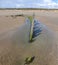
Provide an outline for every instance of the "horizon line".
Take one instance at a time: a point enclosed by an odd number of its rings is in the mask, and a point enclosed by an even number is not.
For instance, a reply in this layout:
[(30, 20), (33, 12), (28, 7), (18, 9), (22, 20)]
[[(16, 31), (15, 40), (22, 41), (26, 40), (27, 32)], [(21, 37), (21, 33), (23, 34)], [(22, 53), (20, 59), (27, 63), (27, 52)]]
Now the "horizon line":
[(0, 10), (6, 10), (4, 9), (12, 10), (16, 10), (14, 9), (19, 10), (31, 10), (29, 9), (34, 10), (58, 10), (58, 8), (0, 8)]

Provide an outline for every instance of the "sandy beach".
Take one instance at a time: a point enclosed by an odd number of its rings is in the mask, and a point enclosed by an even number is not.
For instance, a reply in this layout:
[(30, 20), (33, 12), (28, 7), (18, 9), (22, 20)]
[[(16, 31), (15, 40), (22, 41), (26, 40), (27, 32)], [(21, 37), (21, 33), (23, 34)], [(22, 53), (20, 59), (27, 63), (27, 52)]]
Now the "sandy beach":
[[(26, 57), (31, 56), (35, 56), (35, 60), (29, 65), (58, 65), (58, 10), (0, 10), (0, 65), (24, 65), (24, 61)], [(29, 26), (29, 24), (26, 24), (25, 20), (26, 18), (25, 16), (30, 15), (33, 15), (33, 13), (35, 14), (35, 18), (38, 19), (39, 22), (43, 24), (42, 28), (43, 28), (42, 34), (38, 36), (37, 40), (30, 44), (28, 42)], [(16, 15), (20, 15), (20, 16), (18, 16)], [(21, 16), (21, 15), (25, 15), (23, 16)]]

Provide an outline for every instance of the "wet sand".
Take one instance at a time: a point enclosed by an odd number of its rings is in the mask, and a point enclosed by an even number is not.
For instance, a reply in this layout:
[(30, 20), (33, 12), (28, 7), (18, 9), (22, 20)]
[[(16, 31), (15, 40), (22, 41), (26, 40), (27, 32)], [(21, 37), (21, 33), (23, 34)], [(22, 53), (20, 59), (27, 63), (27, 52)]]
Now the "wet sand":
[[(19, 10), (21, 11), (17, 10), (19, 11), (15, 10), (11, 11), (6, 10), (8, 11), (2, 11), (1, 9), (0, 14), (1, 12), (0, 17), (0, 65), (24, 65), (24, 61), (26, 57), (31, 56), (35, 56), (35, 60), (29, 65), (58, 65), (58, 50), (57, 52), (58, 48), (58, 21), (57, 23), (58, 19), (58, 14), (57, 16), (58, 11), (54, 12), (55, 11), (39, 11), (41, 10), (33, 11), (34, 10), (27, 11), (21, 10), (23, 11)], [(28, 43), (29, 36), (28, 38), (29, 30), (29, 24), (23, 21), (25, 21), (25, 18), (21, 16), (15, 17), (11, 17), (11, 15), (21, 14), (22, 13), (25, 15), (30, 15), (34, 13), (35, 13), (35, 18), (39, 20), (43, 25), (42, 26), (43, 30), (41, 34), (38, 36), (37, 41), (36, 39), (33, 43), (29, 44), (31, 43)]]

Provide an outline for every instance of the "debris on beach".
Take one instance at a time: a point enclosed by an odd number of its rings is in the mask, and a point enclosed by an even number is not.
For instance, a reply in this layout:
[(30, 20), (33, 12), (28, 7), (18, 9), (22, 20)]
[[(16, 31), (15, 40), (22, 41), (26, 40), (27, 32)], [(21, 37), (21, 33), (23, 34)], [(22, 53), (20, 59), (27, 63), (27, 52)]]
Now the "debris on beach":
[(35, 56), (31, 56), (33, 57), (27, 57), (25, 60), (25, 61), (24, 65), (29, 64), (33, 62), (35, 58)]

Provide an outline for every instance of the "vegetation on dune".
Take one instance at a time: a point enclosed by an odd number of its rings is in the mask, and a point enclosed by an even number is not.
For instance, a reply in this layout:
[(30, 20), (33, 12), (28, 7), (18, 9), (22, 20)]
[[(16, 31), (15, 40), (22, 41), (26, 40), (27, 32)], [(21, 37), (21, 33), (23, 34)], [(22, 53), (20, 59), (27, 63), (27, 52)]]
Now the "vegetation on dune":
[(56, 9), (49, 8), (51, 9), (45, 8), (0, 8), (0, 10), (58, 10), (58, 9), (54, 8)]

